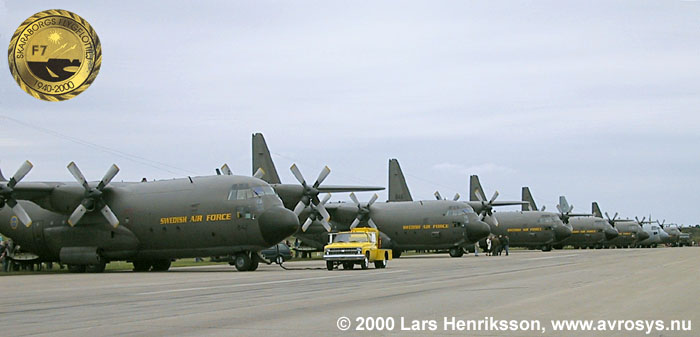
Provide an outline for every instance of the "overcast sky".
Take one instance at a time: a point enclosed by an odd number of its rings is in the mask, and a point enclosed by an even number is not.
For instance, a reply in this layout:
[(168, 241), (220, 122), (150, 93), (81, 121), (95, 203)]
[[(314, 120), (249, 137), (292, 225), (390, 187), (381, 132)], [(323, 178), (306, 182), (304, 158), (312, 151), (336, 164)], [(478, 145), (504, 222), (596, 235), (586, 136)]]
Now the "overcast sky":
[[(457, 192), (468, 198), (468, 174), (479, 174), (488, 195), (497, 189), (501, 200), (519, 200), (521, 186), (529, 185), (537, 202), (553, 210), (559, 195), (566, 195), (577, 211), (588, 211), (596, 199), (604, 211), (666, 219), (674, 223), (700, 223), (700, 2), (688, 1), (468, 1), (260, 1), (136, 2), (0, 1), (0, 40), (7, 45), (14, 31), (28, 17), (42, 10), (57, 8), (71, 10), (89, 21), (101, 38), (104, 62), (97, 78), (87, 91), (67, 102), (42, 102), (21, 91), (6, 68), (0, 71), (0, 166), (7, 177), (27, 158), (36, 165), (26, 180), (73, 180), (65, 165), (75, 160), (89, 180), (98, 180), (113, 162), (122, 168), (117, 180), (159, 179), (210, 174), (225, 161), (239, 174), (251, 174), (251, 133), (264, 132), (283, 182), (295, 182), (288, 167), (295, 161), (309, 181), (327, 164), (332, 172), (326, 183), (386, 185), (388, 158), (399, 158), (415, 199), (430, 199), (436, 189), (449, 196)], [(345, 200), (347, 196), (337, 195), (331, 200)]]

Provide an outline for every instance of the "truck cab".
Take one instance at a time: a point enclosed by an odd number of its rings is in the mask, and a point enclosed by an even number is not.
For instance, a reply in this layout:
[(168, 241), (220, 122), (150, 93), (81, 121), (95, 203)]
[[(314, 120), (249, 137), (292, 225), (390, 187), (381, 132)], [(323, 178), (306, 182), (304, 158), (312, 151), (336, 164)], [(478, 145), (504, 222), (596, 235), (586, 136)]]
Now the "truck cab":
[(346, 269), (353, 269), (355, 264), (359, 264), (362, 269), (367, 269), (370, 263), (374, 263), (376, 269), (385, 268), (388, 260), (392, 259), (392, 251), (388, 249), (381, 249), (381, 240), (378, 229), (372, 228), (355, 228), (350, 231), (334, 233), (329, 234), (329, 244), (324, 247), (324, 257), (328, 271), (332, 270), (341, 265)]

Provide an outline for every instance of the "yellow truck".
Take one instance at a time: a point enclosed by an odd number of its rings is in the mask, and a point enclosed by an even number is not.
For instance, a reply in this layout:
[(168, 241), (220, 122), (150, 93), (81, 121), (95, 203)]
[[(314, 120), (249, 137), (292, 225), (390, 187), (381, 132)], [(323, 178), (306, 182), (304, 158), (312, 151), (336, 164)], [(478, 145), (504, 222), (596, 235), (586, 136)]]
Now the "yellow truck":
[(377, 269), (385, 268), (388, 260), (392, 259), (392, 251), (388, 249), (381, 249), (381, 240), (378, 229), (372, 228), (355, 228), (350, 231), (330, 234), (330, 243), (324, 247), (324, 257), (328, 271), (332, 270), (338, 266), (342, 265), (344, 269), (353, 269), (355, 264), (359, 264), (362, 269), (367, 269), (372, 261)]

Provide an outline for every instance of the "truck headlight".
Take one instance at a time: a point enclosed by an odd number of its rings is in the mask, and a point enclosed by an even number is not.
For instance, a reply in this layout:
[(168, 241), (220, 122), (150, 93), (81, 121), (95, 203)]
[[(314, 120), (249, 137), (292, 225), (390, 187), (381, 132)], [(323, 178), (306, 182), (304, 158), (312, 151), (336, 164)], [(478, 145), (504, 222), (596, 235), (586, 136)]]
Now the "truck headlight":
[(361, 254), (362, 253), (362, 249), (361, 248), (357, 248), (357, 254)]
[(325, 254), (328, 255), (330, 254), (330, 249), (329, 249), (325, 251)]

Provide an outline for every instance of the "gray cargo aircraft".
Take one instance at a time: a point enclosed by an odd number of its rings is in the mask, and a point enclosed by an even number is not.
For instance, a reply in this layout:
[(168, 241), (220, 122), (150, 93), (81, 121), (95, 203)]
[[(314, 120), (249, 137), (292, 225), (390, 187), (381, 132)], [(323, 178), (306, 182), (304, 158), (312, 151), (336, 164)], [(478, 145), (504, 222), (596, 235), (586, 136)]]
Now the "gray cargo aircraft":
[[(8, 181), (0, 173), (0, 231), (14, 240), (23, 249), (39, 256), (40, 261), (59, 261), (67, 265), (72, 272), (102, 272), (107, 262), (120, 260), (133, 262), (135, 271), (167, 271), (173, 259), (204, 256), (225, 255), (235, 256), (235, 267), (240, 271), (256, 270), (259, 260), (257, 252), (277, 243), (295, 232), (300, 224), (294, 213), (286, 208), (271, 186), (264, 181), (254, 177), (227, 175), (206, 176), (148, 182), (111, 182), (120, 169), (113, 164), (99, 182), (88, 182), (75, 163), (71, 162), (67, 168), (78, 182), (20, 182), (33, 167), (27, 160)], [(304, 197), (303, 190), (299, 189), (286, 197), (298, 200)]]
[[(523, 247), (543, 250), (548, 251), (552, 250), (552, 245), (569, 237), (572, 233), (570, 225), (564, 224), (559, 218), (558, 214), (544, 211), (544, 207), (539, 211), (537, 207), (528, 187), (523, 187), (522, 192), (522, 200), (523, 202), (521, 211), (511, 211), (493, 212), (493, 216), (496, 221), (488, 222), (491, 227), (491, 232), (495, 235), (508, 235), (511, 247)], [(475, 201), (479, 200), (478, 194), (485, 195), (477, 176), (474, 180), (475, 184), (470, 189), (470, 200)], [(482, 242), (480, 244), (482, 247), (486, 245)]]
[[(489, 226), (483, 222), (469, 205), (451, 200), (435, 200), (413, 201), (397, 159), (390, 159), (389, 164), (389, 199), (384, 203), (378, 203), (376, 194), (367, 202), (360, 202), (354, 194), (350, 194), (352, 202), (343, 202), (327, 203), (328, 199), (320, 200), (308, 207), (303, 208), (294, 203), (284, 203), (289, 209), (293, 209), (305, 223), (295, 235), (308, 245), (321, 250), (328, 241), (327, 231), (337, 231), (346, 230), (359, 226), (367, 226), (377, 228), (381, 231), (382, 247), (393, 250), (393, 257), (399, 257), (402, 251), (411, 250), (449, 250), (451, 256), (458, 257), (463, 255), (463, 247), (489, 235)], [(278, 182), (272, 185), (283, 197), (278, 188), (279, 178), (268, 174), (276, 171), (266, 143), (262, 134), (253, 134), (253, 171), (260, 169), (266, 172), (264, 179)]]
[(557, 206), (560, 217), (564, 223), (569, 223), (572, 227), (572, 236), (555, 244), (553, 248), (560, 249), (567, 245), (570, 245), (577, 249), (580, 248), (594, 248), (599, 249), (604, 247), (607, 242), (616, 238), (620, 234), (617, 230), (601, 217), (592, 216), (592, 214), (576, 214), (572, 213), (574, 206), (569, 204), (564, 196), (560, 196)]
[[(615, 213), (612, 218), (611, 218), (606, 211), (605, 216), (606, 221), (618, 231), (619, 235), (615, 238), (605, 243), (605, 247), (624, 248), (635, 247), (641, 241), (649, 238), (649, 234), (643, 230), (643, 229), (637, 222), (623, 221), (617, 220), (618, 213)], [(592, 202), (592, 212), (596, 217), (603, 218), (603, 214), (598, 206), (597, 202)]]

